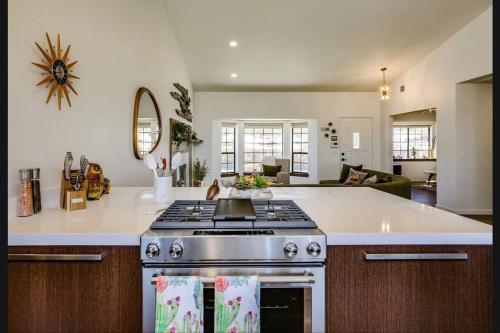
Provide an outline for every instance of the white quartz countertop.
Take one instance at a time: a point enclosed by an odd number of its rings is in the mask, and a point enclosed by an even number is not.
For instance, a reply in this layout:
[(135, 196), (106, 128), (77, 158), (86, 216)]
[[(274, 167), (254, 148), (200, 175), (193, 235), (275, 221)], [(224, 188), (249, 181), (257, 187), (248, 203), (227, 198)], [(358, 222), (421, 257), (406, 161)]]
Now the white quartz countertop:
[[(281, 187), (272, 189), (275, 199), (290, 199), (295, 201), (317, 224), (321, 230), (327, 234), (328, 245), (347, 245), (416, 244), (420, 245), (431, 244), (492, 244), (492, 226), (483, 223), (367, 187)], [(115, 245), (134, 246), (140, 244), (140, 235), (146, 230), (159, 214), (158, 210), (166, 207), (170, 204), (154, 204), (152, 188), (134, 187), (112, 187), (110, 195), (104, 195), (99, 201), (87, 201), (87, 209), (69, 212), (57, 207), (43, 209), (41, 213), (25, 218), (14, 217), (8, 221), (8, 246), (53, 245)], [(173, 199), (204, 199), (207, 188), (173, 188)], [(227, 196), (228, 190), (221, 187), (221, 197)]]

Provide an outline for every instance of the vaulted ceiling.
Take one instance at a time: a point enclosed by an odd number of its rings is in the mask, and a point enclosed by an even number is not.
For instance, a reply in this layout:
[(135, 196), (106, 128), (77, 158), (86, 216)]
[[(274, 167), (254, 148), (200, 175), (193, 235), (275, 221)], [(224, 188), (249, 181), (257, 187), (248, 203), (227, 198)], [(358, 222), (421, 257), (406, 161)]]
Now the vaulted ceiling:
[[(173, 29), (195, 91), (375, 91), (381, 80), (380, 68), (386, 65), (388, 81), (398, 76), (490, 6), (492, 0), (227, 0), (163, 0), (166, 12)], [(237, 40), (239, 45), (233, 48), (228, 45), (231, 40)], [(237, 73), (237, 78), (231, 78), (230, 73)]]

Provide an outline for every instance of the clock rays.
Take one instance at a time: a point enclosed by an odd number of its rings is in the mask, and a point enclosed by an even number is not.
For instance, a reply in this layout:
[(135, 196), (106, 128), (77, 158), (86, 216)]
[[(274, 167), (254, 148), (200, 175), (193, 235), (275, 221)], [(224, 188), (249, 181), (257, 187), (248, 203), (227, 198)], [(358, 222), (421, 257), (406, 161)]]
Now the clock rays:
[(79, 61), (75, 61), (68, 63), (71, 44), (65, 50), (61, 49), (60, 36), (58, 33), (56, 44), (54, 47), (47, 32), (46, 34), (48, 49), (44, 50), (36, 41), (35, 44), (42, 55), (41, 63), (32, 62), (32, 64), (43, 70), (41, 74), (47, 76), (35, 85), (38, 86), (46, 83), (49, 90), (46, 100), (46, 104), (51, 100), (52, 96), (57, 96), (58, 109), (61, 110), (61, 100), (64, 96), (71, 108), (71, 102), (68, 89), (76, 95), (78, 95), (72, 84), (71, 79), (78, 79), (80, 78), (71, 73), (73, 72), (72, 67)]

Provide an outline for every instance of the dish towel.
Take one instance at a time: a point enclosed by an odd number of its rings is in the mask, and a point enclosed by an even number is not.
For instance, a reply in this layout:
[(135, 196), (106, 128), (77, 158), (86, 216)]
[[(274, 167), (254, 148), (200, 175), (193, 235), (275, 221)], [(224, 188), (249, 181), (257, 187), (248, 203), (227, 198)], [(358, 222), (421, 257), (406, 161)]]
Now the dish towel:
[(203, 286), (200, 277), (192, 276), (159, 276), (156, 281), (156, 309), (155, 332), (160, 333), (203, 333)]
[(257, 276), (217, 276), (215, 279), (215, 300), (214, 304), (215, 308), (215, 333), (254, 333), (260, 331), (260, 282)]

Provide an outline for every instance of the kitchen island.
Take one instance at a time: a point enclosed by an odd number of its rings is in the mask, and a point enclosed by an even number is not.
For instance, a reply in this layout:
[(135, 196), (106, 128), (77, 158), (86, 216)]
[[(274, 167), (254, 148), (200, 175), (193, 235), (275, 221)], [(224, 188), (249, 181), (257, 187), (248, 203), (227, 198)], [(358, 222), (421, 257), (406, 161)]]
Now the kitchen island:
[[(272, 189), (275, 199), (287, 199), (294, 200), (316, 223), (327, 236), (328, 245), (417, 245), (450, 244), (492, 245), (492, 226), (470, 219), (367, 187), (339, 187), (335, 188), (319, 187), (281, 187)], [(99, 201), (87, 201), (87, 209), (79, 211), (67, 212), (58, 207), (42, 209), (42, 213), (25, 218), (14, 218), (9, 220), (8, 227), (9, 231), (8, 240), (9, 246), (56, 245), (108, 245), (139, 246), (141, 234), (145, 231), (168, 204), (154, 204), (152, 188), (130, 187), (114, 187), (110, 195), (103, 196)], [(203, 187), (193, 188), (174, 188), (174, 199), (204, 200), (207, 188)], [(227, 197), (229, 191), (222, 187), (220, 197)]]
[[(290, 199), (295, 201), (327, 235), (326, 291), (327, 329), (332, 332), (361, 331), (491, 331), (492, 292), (492, 226), (369, 188), (272, 188), (275, 199)], [(86, 210), (67, 212), (57, 207), (43, 209), (42, 213), (26, 218), (9, 219), (9, 254), (44, 254), (87, 255), (96, 261), (56, 262), (10, 261), (9, 266), (9, 299), (9, 328), (13, 331), (141, 331), (141, 268), (139, 248), (140, 236), (168, 204), (155, 204), (151, 188), (124, 188), (114, 187), (109, 196), (103, 196), (100, 201), (88, 201)], [(204, 200), (206, 188), (174, 188), (174, 199)], [(457, 260), (416, 260), (437, 254), (457, 256)], [(44, 306), (23, 302), (18, 299), (42, 299)], [(221, 188), (221, 197), (227, 196), (228, 190)], [(401, 260), (401, 256), (413, 256), (411, 260)], [(35, 320), (25, 320), (27, 315)]]

